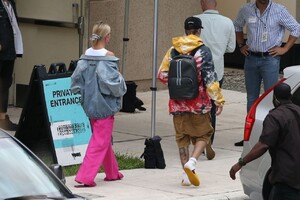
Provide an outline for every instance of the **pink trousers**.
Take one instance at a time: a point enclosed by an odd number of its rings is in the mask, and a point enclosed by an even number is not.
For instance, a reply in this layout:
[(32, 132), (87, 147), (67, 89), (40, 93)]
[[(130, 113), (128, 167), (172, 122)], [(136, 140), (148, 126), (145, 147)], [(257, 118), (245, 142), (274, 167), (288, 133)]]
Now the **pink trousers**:
[(96, 184), (94, 180), (101, 166), (103, 165), (104, 171), (106, 175), (104, 180), (109, 181), (122, 179), (123, 175), (119, 172), (118, 168), (118, 164), (113, 150), (111, 140), (113, 128), (114, 120), (114, 116), (112, 116), (102, 119), (91, 119), (92, 135), (87, 148), (85, 157), (75, 177), (75, 181), (79, 183), (91, 186), (95, 186)]

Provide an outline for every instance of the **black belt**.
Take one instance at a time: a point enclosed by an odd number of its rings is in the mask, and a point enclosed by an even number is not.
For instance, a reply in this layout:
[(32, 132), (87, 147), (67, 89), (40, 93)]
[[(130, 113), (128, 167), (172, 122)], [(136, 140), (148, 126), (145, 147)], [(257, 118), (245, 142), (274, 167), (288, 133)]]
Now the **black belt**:
[(255, 56), (258, 57), (265, 57), (270, 55), (269, 52), (255, 52), (249, 51), (249, 55)]

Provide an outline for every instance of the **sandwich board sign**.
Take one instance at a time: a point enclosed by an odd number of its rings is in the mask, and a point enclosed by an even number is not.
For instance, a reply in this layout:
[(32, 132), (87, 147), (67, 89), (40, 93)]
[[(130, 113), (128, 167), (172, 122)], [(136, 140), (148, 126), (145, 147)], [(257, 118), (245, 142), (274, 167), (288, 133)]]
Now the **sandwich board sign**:
[(29, 87), (28, 97), (22, 112), (19, 122), (19, 126), (15, 136), (40, 157), (49, 157), (49, 152), (51, 152), (52, 162), (65, 166), (73, 165), (82, 163), (85, 153), (88, 144), (91, 136), (91, 128), (89, 120), (85, 114), (81, 104), (81, 95), (72, 93), (70, 88), (71, 84), (71, 71), (67, 71), (63, 63), (51, 64), (48, 74), (44, 65), (38, 65), (34, 67)]

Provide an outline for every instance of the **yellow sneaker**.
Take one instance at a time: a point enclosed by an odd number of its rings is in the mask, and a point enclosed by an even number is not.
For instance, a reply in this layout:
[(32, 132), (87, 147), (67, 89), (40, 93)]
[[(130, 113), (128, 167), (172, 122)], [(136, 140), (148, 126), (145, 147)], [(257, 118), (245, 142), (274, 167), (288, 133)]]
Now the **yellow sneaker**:
[(190, 159), (184, 166), (184, 170), (187, 175), (189, 180), (191, 184), (195, 186), (199, 186), (200, 184), (200, 179), (198, 175), (197, 173), (196, 175), (195, 169), (196, 161), (194, 161)]

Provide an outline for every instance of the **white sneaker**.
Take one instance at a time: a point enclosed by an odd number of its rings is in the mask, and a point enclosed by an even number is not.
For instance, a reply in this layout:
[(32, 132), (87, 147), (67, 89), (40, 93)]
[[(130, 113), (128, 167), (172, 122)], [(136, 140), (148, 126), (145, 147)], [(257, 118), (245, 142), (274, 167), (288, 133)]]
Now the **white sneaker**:
[(190, 186), (191, 184), (191, 183), (188, 178), (187, 174), (184, 172), (183, 173), (183, 178), (181, 184), (183, 186)]
[(195, 186), (199, 186), (200, 184), (200, 179), (198, 175), (199, 174), (196, 174), (195, 170), (196, 162), (197, 162), (195, 158), (190, 158), (190, 159), (184, 166), (184, 170), (186, 173), (191, 184), (193, 184)]

